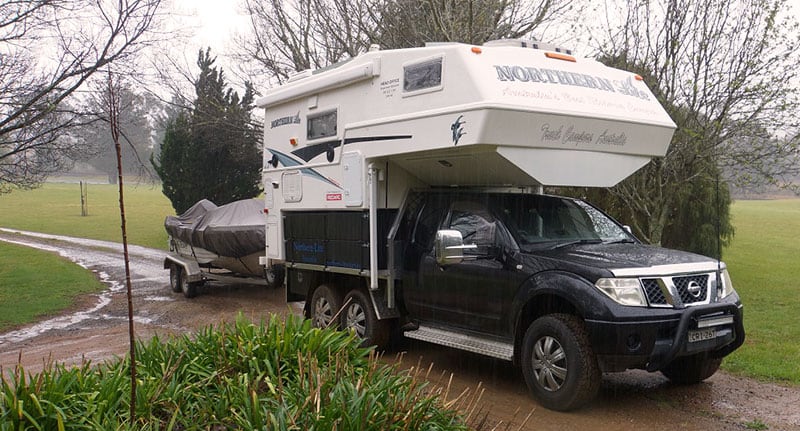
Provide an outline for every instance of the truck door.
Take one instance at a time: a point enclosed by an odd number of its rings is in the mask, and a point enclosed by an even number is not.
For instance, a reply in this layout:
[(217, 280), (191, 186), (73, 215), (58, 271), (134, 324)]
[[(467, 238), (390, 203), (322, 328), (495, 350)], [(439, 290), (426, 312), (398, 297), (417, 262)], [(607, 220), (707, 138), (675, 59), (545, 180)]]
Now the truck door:
[(507, 267), (502, 258), (502, 250), (508, 246), (508, 237), (502, 225), (491, 213), (485, 200), (458, 200), (452, 203), (440, 228), (457, 230), (461, 233), (465, 244), (477, 244), (477, 250), (468, 252), (471, 259), (443, 267), (438, 264), (432, 250), (421, 256), (419, 285), (428, 297), (426, 314), (434, 322), (494, 335), (507, 335), (511, 301), (522, 277), (515, 269)]

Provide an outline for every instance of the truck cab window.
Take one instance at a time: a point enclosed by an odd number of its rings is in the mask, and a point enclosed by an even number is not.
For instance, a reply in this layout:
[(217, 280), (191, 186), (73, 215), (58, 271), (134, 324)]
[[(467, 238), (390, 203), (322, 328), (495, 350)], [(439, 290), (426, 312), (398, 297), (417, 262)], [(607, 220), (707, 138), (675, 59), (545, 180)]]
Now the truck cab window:
[(445, 212), (446, 207), (443, 208), (434, 198), (427, 202), (420, 211), (413, 233), (413, 243), (425, 250), (430, 250), (433, 245), (433, 240), (436, 232)]
[(475, 244), (479, 246), (491, 246), (495, 245), (496, 235), (496, 223), (495, 219), (485, 207), (477, 203), (473, 202), (462, 201), (453, 203), (450, 215), (448, 228), (461, 232), (465, 244)]

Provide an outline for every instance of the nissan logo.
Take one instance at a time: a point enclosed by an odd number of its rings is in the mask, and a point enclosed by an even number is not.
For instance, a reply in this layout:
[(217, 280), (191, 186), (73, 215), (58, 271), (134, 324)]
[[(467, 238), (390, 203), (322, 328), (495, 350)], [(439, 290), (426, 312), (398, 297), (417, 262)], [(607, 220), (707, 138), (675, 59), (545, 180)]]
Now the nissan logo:
[(695, 298), (699, 298), (703, 292), (701, 286), (695, 281), (693, 280), (688, 283), (687, 289), (688, 293), (692, 295)]

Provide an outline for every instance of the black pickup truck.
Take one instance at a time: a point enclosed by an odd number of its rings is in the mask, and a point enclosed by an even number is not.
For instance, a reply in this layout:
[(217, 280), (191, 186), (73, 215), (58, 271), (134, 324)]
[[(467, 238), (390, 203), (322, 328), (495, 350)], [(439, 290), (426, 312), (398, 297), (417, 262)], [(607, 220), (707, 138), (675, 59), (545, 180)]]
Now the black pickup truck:
[(335, 325), (353, 330), (369, 345), (385, 345), (392, 329), (406, 336), (507, 360), (519, 365), (533, 396), (547, 408), (567, 411), (588, 403), (598, 392), (602, 373), (638, 369), (659, 371), (676, 383), (697, 383), (715, 374), (723, 358), (744, 343), (742, 307), (723, 262), (700, 255), (642, 244), (626, 228), (593, 206), (579, 199), (537, 194), (480, 192), (453, 190), (412, 192), (401, 209), (379, 211), (381, 284), (373, 290), (366, 281), (366, 212), (286, 213), (287, 300), (306, 301), (305, 314), (319, 326)]

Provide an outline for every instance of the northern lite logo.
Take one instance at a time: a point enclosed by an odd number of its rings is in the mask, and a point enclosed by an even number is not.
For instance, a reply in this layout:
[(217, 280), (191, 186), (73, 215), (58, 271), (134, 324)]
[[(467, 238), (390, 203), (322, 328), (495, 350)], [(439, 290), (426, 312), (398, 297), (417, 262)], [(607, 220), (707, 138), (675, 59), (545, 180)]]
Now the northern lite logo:
[(494, 65), (498, 81), (507, 82), (518, 82), (552, 84), (570, 86), (591, 88), (612, 93), (617, 93), (638, 98), (644, 100), (650, 100), (648, 93), (637, 88), (631, 76), (621, 80), (613, 80), (597, 76), (554, 69), (539, 68), (516, 65)]
[(271, 122), (271, 128), (279, 127), (284, 125), (295, 124), (300, 124), (301, 120), (298, 111), (298, 113), (293, 116), (289, 116), (278, 118), (272, 121)]

